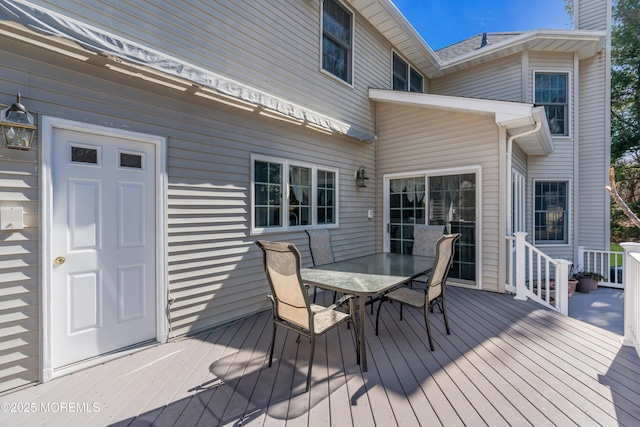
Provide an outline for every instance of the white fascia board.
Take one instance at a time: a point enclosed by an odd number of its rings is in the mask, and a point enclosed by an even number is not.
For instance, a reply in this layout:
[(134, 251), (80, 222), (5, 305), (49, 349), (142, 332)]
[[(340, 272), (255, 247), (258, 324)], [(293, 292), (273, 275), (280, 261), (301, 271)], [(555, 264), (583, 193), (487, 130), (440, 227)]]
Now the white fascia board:
[(399, 104), (418, 107), (453, 111), (467, 113), (476, 115), (495, 116), (496, 125), (509, 127), (511, 122), (522, 122), (523, 119), (531, 118), (532, 114), (533, 104), (461, 97), (396, 91), (376, 89), (369, 89), (369, 98), (375, 101)]

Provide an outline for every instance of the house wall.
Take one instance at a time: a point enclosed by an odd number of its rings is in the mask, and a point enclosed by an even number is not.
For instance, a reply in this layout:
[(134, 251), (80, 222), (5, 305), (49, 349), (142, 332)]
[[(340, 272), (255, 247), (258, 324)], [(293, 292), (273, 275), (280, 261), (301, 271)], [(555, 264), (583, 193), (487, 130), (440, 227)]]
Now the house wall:
[(354, 125), (371, 133), (375, 132), (374, 115), (367, 97), (367, 87), (391, 88), (391, 46), (371, 25), (355, 12), (354, 65), (353, 86), (348, 84), (321, 70), (321, 1), (276, 0), (267, 2), (178, 2), (166, 0), (119, 1), (97, 0), (80, 2), (67, 0), (35, 0), (33, 3), (146, 46), (290, 101)]
[[(40, 330), (39, 283), (39, 240), (38, 207), (38, 184), (37, 180), (38, 162), (37, 150), (21, 151), (7, 149), (3, 142), (0, 146), (0, 207), (24, 207), (24, 229), (19, 231), (0, 231), (0, 313), (0, 391), (20, 386), (39, 379), (39, 334)], [(3, 71), (0, 86), (3, 87), (7, 78), (25, 83), (23, 77), (11, 72), (7, 73)], [(15, 102), (15, 93), (6, 93), (3, 89), (1, 99), (10, 102)]]
[[(168, 137), (168, 286), (173, 302), (170, 313), (173, 337), (230, 321), (267, 307), (267, 289), (260, 250), (253, 243), (259, 237), (250, 235), (250, 155), (254, 153), (338, 168), (340, 180), (340, 232), (333, 230), (333, 245), (337, 260), (375, 251), (375, 220), (367, 220), (367, 210), (374, 207), (375, 181), (365, 188), (355, 187), (354, 172), (363, 165), (372, 176), (376, 173), (374, 145), (346, 137), (327, 135), (298, 125), (269, 118), (112, 72), (105, 68), (66, 59), (54, 53), (6, 39), (2, 43), (3, 71), (0, 81), (0, 101), (6, 104), (13, 102), (17, 91), (21, 92), (23, 102), (28, 109), (39, 114)], [(38, 149), (20, 153), (0, 147), (0, 205), (23, 205), (27, 213), (25, 231), (0, 235), (0, 276), (3, 282), (0, 311), (0, 391), (38, 380), (41, 325), (39, 297), (39, 246)], [(262, 239), (291, 241), (300, 247), (305, 267), (312, 264), (305, 231), (261, 235)]]
[[(499, 255), (499, 240), (504, 238), (504, 230), (499, 230), (500, 199), (498, 129), (493, 118), (379, 103), (378, 146), (377, 204), (376, 209), (381, 215), (383, 208), (383, 176), (388, 173), (421, 172), (430, 170), (471, 166), (481, 166), (481, 186), (478, 190), (481, 196), (481, 225), (478, 230), (477, 241), (482, 242), (482, 250), (480, 254), (482, 265), (482, 286), (484, 290), (499, 291), (498, 269)], [(382, 248), (382, 238), (386, 232), (386, 224), (379, 223), (377, 248)]]
[(575, 208), (577, 175), (575, 156), (577, 97), (575, 88), (577, 76), (576, 62), (572, 53), (556, 53), (532, 51), (528, 53), (528, 62), (529, 66), (526, 71), (527, 91), (525, 102), (534, 103), (533, 89), (534, 81), (534, 72), (539, 71), (568, 72), (570, 89), (570, 135), (566, 137), (553, 137), (554, 152), (547, 156), (529, 156), (527, 165), (528, 171), (527, 179), (526, 216), (527, 229), (531, 232), (526, 238), (533, 243), (533, 217), (534, 181), (538, 179), (563, 180), (568, 180), (570, 184), (571, 197), (569, 209), (569, 220), (572, 225), (569, 229), (569, 244), (559, 245), (538, 245), (538, 247), (551, 257), (573, 260), (575, 251), (578, 220), (577, 213)]
[[(580, 115), (578, 119), (578, 159), (580, 183), (577, 206), (580, 222), (580, 233), (577, 244), (592, 249), (609, 251), (610, 235), (610, 196), (602, 187), (608, 183), (608, 171), (610, 159), (610, 134), (611, 129), (610, 100), (611, 41), (608, 36), (604, 51), (594, 57), (579, 62), (579, 77), (578, 100), (580, 107)], [(575, 28), (594, 30), (607, 30), (609, 35), (611, 30), (611, 2), (607, 0), (580, 0), (575, 17)]]
[(491, 99), (509, 101), (522, 101), (522, 54), (514, 54), (500, 59), (446, 75), (430, 80), (430, 93), (443, 95), (471, 97), (485, 99)]

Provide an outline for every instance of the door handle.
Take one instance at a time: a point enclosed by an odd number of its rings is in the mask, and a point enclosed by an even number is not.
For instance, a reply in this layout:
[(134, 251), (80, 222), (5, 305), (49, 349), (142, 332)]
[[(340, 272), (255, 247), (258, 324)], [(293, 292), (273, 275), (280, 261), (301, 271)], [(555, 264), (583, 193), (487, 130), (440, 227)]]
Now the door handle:
[(60, 265), (64, 264), (66, 260), (65, 257), (60, 256), (55, 258), (54, 262), (56, 265)]

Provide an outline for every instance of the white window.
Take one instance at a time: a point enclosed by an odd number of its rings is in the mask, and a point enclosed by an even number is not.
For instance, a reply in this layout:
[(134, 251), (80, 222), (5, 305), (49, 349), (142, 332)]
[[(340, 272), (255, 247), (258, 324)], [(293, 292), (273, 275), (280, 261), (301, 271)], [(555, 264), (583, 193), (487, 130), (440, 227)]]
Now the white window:
[(352, 63), (353, 15), (337, 1), (333, 0), (323, 0), (322, 28), (322, 68), (333, 75), (348, 83), (352, 83)]
[(418, 72), (405, 61), (400, 58), (396, 53), (393, 53), (393, 90), (400, 91), (418, 92), (421, 93), (424, 91), (423, 78)]
[(544, 106), (551, 133), (554, 136), (569, 136), (569, 92), (568, 87), (569, 77), (568, 73), (536, 72), (534, 86), (535, 104), (539, 106)]
[(320, 166), (305, 164), (280, 159), (252, 156), (253, 193), (252, 202), (252, 232), (276, 231), (337, 225), (338, 177), (338, 170)]
[(569, 181), (554, 181), (538, 180), (534, 182), (534, 228), (535, 244), (568, 244), (568, 218), (569, 196)]

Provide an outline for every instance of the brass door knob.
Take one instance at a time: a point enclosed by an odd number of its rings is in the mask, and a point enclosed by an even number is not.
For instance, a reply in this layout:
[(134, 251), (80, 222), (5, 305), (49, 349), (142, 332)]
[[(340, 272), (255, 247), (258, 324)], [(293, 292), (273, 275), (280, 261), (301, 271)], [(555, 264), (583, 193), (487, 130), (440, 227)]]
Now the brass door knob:
[(60, 265), (64, 264), (66, 260), (65, 257), (60, 256), (55, 258), (54, 262), (56, 265)]

